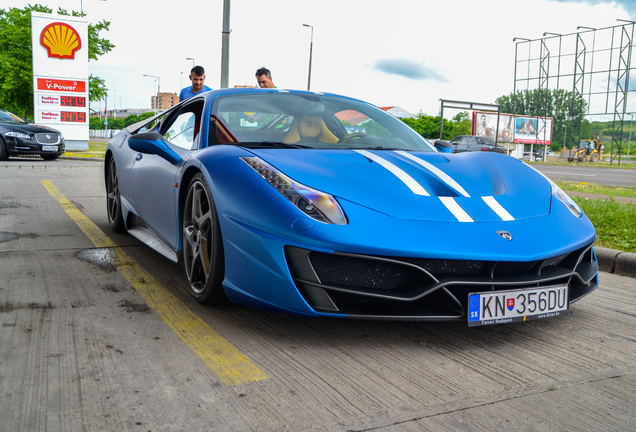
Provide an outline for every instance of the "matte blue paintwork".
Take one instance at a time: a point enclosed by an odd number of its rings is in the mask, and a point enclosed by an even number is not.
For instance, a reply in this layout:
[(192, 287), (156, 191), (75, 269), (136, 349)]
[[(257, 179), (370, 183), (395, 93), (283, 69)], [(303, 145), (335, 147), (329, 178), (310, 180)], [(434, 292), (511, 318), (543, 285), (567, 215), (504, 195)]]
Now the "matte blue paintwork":
[[(413, 152), (414, 156), (433, 165), (457, 181), (469, 196), (464, 196), (430, 171), (393, 151), (374, 151), (413, 177), (429, 192), (431, 196), (417, 196), (392, 173), (353, 150), (284, 149), (251, 149), (230, 145), (218, 145), (191, 151), (175, 148), (164, 143), (136, 142), (134, 151), (129, 146), (130, 132), (122, 132), (109, 144), (108, 151), (116, 159), (125, 220), (131, 213), (142, 217), (157, 235), (177, 252), (181, 250), (181, 211), (187, 182), (182, 179), (194, 170), (202, 172), (207, 178), (217, 208), (223, 239), (226, 266), (224, 287), (231, 300), (255, 306), (310, 315), (329, 315), (316, 312), (303, 300), (292, 281), (283, 253), (286, 245), (327, 252), (333, 251), (376, 255), (459, 259), (525, 261), (550, 257), (588, 245), (596, 238), (595, 230), (586, 216), (578, 218), (561, 202), (551, 197), (551, 187), (547, 179), (524, 163), (504, 155), (483, 152), (461, 153)], [(306, 216), (266, 182), (239, 157), (258, 156), (294, 180), (336, 197), (348, 219), (347, 225), (325, 224)], [(440, 201), (439, 196), (452, 196), (475, 222), (459, 222)], [(493, 197), (515, 218), (505, 222), (485, 204), (483, 197)], [(204, 98), (208, 117), (214, 97), (236, 91), (207, 92)], [(507, 241), (495, 233), (500, 230), (509, 230), (515, 241)], [(207, 126), (203, 121), (200, 140), (207, 143)], [(150, 154), (154, 144), (159, 154)]]

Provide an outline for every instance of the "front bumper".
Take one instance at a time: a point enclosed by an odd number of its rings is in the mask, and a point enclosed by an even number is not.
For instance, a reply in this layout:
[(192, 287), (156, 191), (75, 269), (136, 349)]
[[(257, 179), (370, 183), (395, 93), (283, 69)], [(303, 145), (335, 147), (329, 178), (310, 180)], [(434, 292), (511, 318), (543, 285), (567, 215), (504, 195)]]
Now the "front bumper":
[(426, 320), (465, 320), (468, 308), (467, 304), (469, 292), (498, 291), (541, 287), (559, 284), (569, 284), (570, 304), (598, 288), (598, 264), (591, 244), (577, 250), (547, 259), (526, 262), (485, 261), (390, 257), (338, 253), (330, 254), (293, 247), (286, 247), (286, 255), (293, 279), (305, 301), (317, 312), (346, 315), (355, 318)]
[[(21, 138), (6, 136), (4, 136), (9, 154), (13, 156), (26, 155), (62, 155), (65, 151), (65, 141), (56, 134), (35, 134), (36, 136), (32, 138)], [(52, 138), (40, 137), (38, 135), (50, 135)]]

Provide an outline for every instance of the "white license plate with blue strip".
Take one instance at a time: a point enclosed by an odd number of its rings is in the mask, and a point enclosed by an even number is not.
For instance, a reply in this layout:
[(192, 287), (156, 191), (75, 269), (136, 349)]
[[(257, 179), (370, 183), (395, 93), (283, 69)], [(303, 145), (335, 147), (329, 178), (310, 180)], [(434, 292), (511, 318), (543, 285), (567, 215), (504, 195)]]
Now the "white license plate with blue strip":
[(531, 289), (481, 292), (468, 294), (468, 326), (476, 326), (507, 323), (552, 317), (567, 313), (569, 305), (569, 289), (568, 284)]

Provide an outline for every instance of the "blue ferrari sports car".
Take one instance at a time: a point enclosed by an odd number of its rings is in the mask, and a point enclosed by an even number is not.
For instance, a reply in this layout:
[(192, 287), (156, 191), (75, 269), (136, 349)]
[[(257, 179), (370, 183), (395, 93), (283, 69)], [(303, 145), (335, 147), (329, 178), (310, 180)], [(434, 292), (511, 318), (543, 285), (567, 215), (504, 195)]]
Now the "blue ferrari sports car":
[(172, 261), (182, 263), (190, 293), (200, 303), (215, 304), (230, 301), (276, 311), (312, 316), (413, 320), (462, 320), (473, 326), (550, 317), (567, 313), (572, 303), (598, 288), (598, 266), (593, 247), (597, 233), (585, 214), (559, 187), (527, 164), (508, 156), (486, 152), (444, 153), (397, 118), (368, 103), (334, 94), (274, 89), (241, 88), (210, 91), (187, 100), (152, 118), (129, 127), (111, 139), (104, 158), (108, 221), (115, 232), (128, 232)]

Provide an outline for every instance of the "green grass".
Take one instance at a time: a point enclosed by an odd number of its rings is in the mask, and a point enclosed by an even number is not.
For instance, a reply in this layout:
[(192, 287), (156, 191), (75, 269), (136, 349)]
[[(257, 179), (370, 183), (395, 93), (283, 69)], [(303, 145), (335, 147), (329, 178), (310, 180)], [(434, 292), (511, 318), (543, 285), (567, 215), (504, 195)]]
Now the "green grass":
[(621, 203), (614, 200), (614, 196), (636, 197), (636, 187), (608, 186), (585, 182), (563, 182), (555, 182), (566, 192), (573, 191), (585, 193), (599, 194), (609, 197), (609, 199), (602, 197), (591, 199), (579, 196), (572, 197), (583, 210), (595, 226), (598, 235), (597, 246), (629, 252), (636, 252), (636, 204), (630, 203)]
[(615, 202), (613, 199), (606, 200), (598, 199), (589, 199), (582, 197), (573, 197), (593, 223), (596, 229), (598, 238), (596, 245), (602, 247), (630, 252), (636, 252), (636, 204)]
[(104, 158), (107, 145), (108, 144), (103, 142), (88, 141), (88, 150), (65, 151), (64, 156), (80, 157), (85, 158), (93, 158), (102, 159)]
[(565, 191), (573, 191), (585, 193), (590, 193), (608, 195), (611, 197), (615, 196), (636, 197), (636, 188), (632, 187), (614, 186), (608, 186), (585, 182), (578, 182), (558, 181), (554, 182)]
[(89, 150), (87, 151), (94, 152), (100, 152), (104, 153), (106, 149), (107, 145), (107, 143), (105, 143), (89, 141), (88, 146), (89, 146)]

